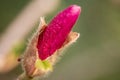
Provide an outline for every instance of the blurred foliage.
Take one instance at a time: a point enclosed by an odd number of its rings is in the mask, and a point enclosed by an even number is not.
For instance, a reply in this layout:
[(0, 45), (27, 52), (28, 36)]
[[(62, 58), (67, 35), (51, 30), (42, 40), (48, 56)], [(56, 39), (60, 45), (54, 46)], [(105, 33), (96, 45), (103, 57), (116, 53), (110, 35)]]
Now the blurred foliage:
[[(57, 64), (54, 70), (54, 72), (48, 77), (44, 79), (47, 80), (60, 80), (58, 79), (65, 80), (120, 80), (120, 62), (119, 64), (120, 58), (120, 9), (120, 1), (118, 0), (61, 0), (61, 4), (56, 11), (53, 12), (53, 13), (46, 16), (46, 21), (49, 22), (52, 17), (60, 10), (72, 4), (76, 4), (81, 6), (82, 8), (82, 12), (80, 17), (73, 30), (81, 33), (80, 39), (72, 46), (67, 50), (65, 55), (63, 56), (62, 57), (61, 61)], [(0, 3), (0, 30), (0, 34), (4, 32), (7, 27), (7, 26), (16, 16), (29, 1), (30, 0), (10, 0), (12, 1), (1, 0)], [(1, 80), (12, 80), (17, 76), (16, 73), (20, 75), (21, 69), (17, 68), (17, 71), (16, 69), (6, 74), (1, 74), (0, 77)]]
[(30, 0), (10, 0), (12, 1), (6, 0), (0, 0), (0, 34), (5, 30), (10, 23), (19, 13), (23, 8), (29, 1)]
[(13, 49), (12, 52), (15, 53), (16, 56), (20, 56), (22, 52), (23, 53), (24, 52), (26, 48), (25, 42), (25, 41), (18, 44), (15, 45), (12, 49)]

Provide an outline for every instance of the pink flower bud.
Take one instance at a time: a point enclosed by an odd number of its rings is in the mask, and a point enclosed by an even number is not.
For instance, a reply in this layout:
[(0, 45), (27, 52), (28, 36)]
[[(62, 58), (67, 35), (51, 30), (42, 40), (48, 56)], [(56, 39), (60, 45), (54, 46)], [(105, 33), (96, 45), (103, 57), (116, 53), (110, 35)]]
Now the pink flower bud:
[(64, 10), (60, 12), (57, 16), (52, 19), (52, 20), (47, 26), (44, 30), (39, 36), (37, 46), (39, 58), (42, 60), (44, 60), (53, 54), (54, 54), (54, 53), (56, 50), (61, 48), (67, 37), (76, 21), (81, 11), (80, 7), (76, 5), (72, 5), (70, 6)]

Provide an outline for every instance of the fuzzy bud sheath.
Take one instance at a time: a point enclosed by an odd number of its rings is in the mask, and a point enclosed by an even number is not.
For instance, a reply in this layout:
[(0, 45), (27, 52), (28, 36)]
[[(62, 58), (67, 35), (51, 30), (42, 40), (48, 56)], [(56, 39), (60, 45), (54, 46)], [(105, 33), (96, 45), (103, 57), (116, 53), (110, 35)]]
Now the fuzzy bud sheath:
[(82, 9), (78, 6), (76, 5), (72, 5), (70, 6), (56, 15), (48, 25), (45, 23), (44, 18), (41, 18), (39, 27), (35, 34), (33, 36), (29, 43), (29, 44), (22, 58), (21, 59), (22, 66), (24, 70), (24, 74), (18, 77), (18, 80), (31, 80), (33, 78), (40, 77), (44, 76), (53, 70), (53, 65), (54, 65), (61, 54), (61, 53), (65, 48), (69, 46), (77, 40), (79, 36), (79, 33), (75, 32), (73, 32), (70, 30), (74, 27), (73, 26), (77, 20), (80, 14), (81, 10)]

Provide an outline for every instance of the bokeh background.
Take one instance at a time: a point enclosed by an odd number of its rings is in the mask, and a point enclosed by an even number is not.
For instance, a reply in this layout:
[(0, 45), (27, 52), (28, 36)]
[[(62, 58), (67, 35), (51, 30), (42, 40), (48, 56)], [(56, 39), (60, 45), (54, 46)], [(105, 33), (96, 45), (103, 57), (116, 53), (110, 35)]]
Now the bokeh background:
[[(53, 10), (49, 13), (44, 15), (47, 23), (48, 23), (53, 16), (61, 10), (72, 4), (76, 4), (82, 7), (82, 12), (77, 23), (76, 24), (73, 30), (74, 31), (81, 33), (80, 37), (75, 44), (72, 45), (65, 53), (62, 57), (60, 61), (58, 62), (54, 68), (54, 71), (48, 76), (40, 80), (120, 80), (120, 0), (59, 0), (57, 5), (54, 10)], [(5, 34), (6, 30), (8, 29), (9, 25), (20, 13), (24, 8), (31, 0), (0, 0), (0, 37)], [(20, 65), (19, 65), (7, 73), (0, 73), (0, 80), (14, 80), (18, 75), (22, 73), (22, 70)], [(25, 46), (27, 42), (27, 40), (30, 36), (30, 32), (33, 31), (34, 33), (34, 29), (38, 26), (39, 19), (35, 24), (33, 28), (33, 30), (30, 31), (27, 36), (28, 37), (24, 39)], [(46, 6), (45, 2), (43, 5)], [(51, 8), (53, 7), (49, 7), (49, 9)], [(4, 54), (2, 53), (0, 53), (0, 54)], [(45, 8), (47, 7), (42, 7)]]

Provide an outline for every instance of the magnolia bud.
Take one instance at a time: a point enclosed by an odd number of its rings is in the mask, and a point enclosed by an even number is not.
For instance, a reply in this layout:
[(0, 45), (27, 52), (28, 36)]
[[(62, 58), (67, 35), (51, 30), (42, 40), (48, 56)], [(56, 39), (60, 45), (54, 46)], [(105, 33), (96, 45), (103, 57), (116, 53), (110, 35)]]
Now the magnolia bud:
[[(76, 32), (72, 32), (71, 30), (73, 26), (77, 20), (79, 15), (80, 15), (81, 10), (79, 6), (75, 5), (72, 5), (62, 11), (55, 17), (53, 19), (48, 25), (45, 23), (44, 18), (41, 18), (41, 24), (40, 24), (38, 29), (34, 35), (33, 36), (29, 43), (27, 48), (21, 60), (22, 61), (22, 65), (25, 72), (25, 75), (30, 78), (36, 77), (40, 76), (38, 77), (44, 76), (53, 70), (53, 66), (56, 62), (58, 58), (61, 54), (64, 49), (69, 46), (78, 39), (79, 35), (80, 34)], [(17, 79), (20, 80), (22, 79)]]

